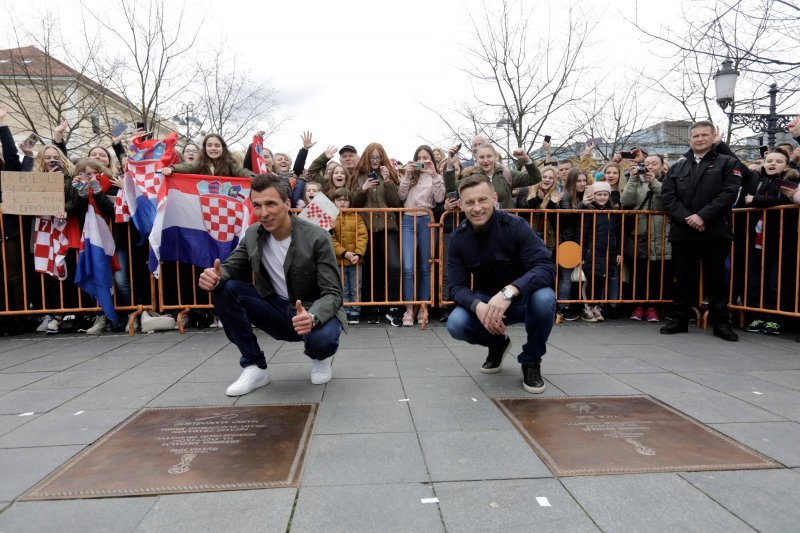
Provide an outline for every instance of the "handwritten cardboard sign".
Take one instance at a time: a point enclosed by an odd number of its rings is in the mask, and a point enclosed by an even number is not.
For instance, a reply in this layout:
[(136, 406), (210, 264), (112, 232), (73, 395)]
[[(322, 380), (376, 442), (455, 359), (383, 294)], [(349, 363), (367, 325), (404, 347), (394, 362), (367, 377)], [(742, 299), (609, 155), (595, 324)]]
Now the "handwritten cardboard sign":
[(52, 215), (63, 212), (65, 208), (64, 181), (64, 176), (60, 173), (30, 172), (2, 172), (0, 179), (0, 190), (2, 194), (2, 202), (0, 208), (4, 214), (37, 215)]

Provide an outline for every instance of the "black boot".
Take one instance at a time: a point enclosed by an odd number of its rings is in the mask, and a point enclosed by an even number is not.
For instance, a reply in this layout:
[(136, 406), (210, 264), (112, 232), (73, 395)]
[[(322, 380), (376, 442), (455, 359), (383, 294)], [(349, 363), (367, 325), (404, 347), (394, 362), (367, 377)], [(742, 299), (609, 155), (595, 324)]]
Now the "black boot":
[(534, 363), (528, 363), (522, 364), (523, 382), (523, 387), (528, 393), (538, 394), (544, 392), (546, 386), (541, 373), (540, 367), (541, 361)]

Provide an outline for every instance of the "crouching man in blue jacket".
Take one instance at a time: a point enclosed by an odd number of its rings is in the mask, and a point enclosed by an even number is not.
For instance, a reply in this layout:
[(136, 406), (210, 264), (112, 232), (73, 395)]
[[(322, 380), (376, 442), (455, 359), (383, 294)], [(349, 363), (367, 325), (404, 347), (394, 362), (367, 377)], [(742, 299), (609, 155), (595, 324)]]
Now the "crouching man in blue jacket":
[(488, 180), (484, 176), (474, 175), (459, 181), (458, 189), (461, 207), (467, 217), (452, 234), (449, 248), (447, 265), (451, 299), (457, 304), (447, 323), (447, 330), (453, 338), (474, 344), (488, 347), (488, 355), (481, 369), (483, 373), (499, 373), (504, 356), (511, 346), (511, 340), (505, 333), (507, 324), (524, 323), (527, 334), (527, 341), (517, 359), (522, 366), (524, 390), (537, 394), (546, 390), (540, 366), (555, 318), (556, 298), (552, 288), (555, 278), (555, 265), (545, 244), (523, 218), (495, 209), (497, 196)]

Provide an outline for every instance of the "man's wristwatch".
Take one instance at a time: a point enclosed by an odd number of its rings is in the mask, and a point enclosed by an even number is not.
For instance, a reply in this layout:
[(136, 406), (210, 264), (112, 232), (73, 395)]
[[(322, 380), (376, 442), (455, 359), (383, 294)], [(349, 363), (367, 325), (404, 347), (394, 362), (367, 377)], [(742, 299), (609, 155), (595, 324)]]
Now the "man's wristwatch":
[(310, 315), (312, 322), (312, 329), (313, 329), (320, 325), (321, 322), (320, 321), (314, 314), (310, 313), (308, 314)]
[(510, 301), (514, 298), (514, 294), (513, 290), (509, 287), (507, 286), (502, 289), (501, 292), (505, 300)]

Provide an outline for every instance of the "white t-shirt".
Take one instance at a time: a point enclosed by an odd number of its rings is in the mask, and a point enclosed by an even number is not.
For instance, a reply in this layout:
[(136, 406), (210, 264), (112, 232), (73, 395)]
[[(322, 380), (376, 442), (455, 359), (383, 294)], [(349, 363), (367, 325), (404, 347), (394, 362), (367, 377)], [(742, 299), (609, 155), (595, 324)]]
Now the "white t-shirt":
[(285, 239), (281, 241), (274, 238), (270, 235), (268, 237), (262, 252), (262, 262), (268, 274), (275, 292), (284, 299), (288, 299), (288, 291), (283, 266), (292, 240), (291, 235)]

